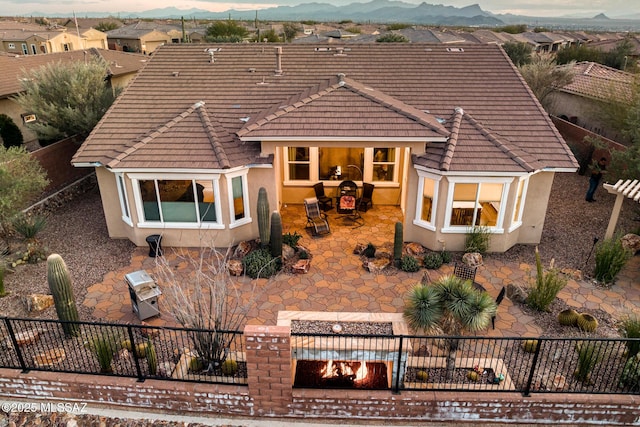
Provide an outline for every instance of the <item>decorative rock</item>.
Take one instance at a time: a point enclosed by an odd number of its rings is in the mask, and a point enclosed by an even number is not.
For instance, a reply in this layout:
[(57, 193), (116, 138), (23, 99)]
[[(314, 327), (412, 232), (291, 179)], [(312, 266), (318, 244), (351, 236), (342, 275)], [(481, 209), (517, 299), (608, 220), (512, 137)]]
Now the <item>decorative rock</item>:
[(473, 253), (465, 253), (462, 258), (462, 262), (467, 265), (471, 267), (477, 267), (483, 265), (483, 259), (482, 254), (475, 252)]
[(304, 274), (308, 273), (310, 266), (310, 260), (308, 259), (301, 259), (296, 262), (292, 267), (292, 269), (293, 273), (300, 274)]
[(629, 233), (622, 237), (621, 240), (622, 247), (631, 251), (635, 254), (640, 250), (640, 236), (635, 234)]
[(151, 326), (149, 324), (143, 321), (141, 321), (141, 325), (143, 326), (140, 330), (142, 336), (146, 338), (151, 338), (159, 335), (160, 334), (160, 330), (152, 328), (147, 328), (147, 326)]
[(243, 265), (241, 261), (237, 259), (232, 259), (227, 261), (227, 266), (229, 273), (233, 276), (238, 276), (242, 275), (243, 271)]
[(381, 272), (383, 270), (391, 263), (390, 259), (386, 257), (377, 257), (373, 259), (365, 261), (363, 265), (369, 271), (375, 273)]
[(189, 368), (192, 362), (192, 358), (193, 359), (197, 357), (189, 350), (185, 349), (171, 374), (171, 378), (176, 379), (183, 379), (188, 376)]
[(285, 262), (295, 256), (295, 250), (288, 245), (287, 244), (283, 244), (282, 251), (282, 257)]
[(27, 345), (33, 343), (37, 341), (40, 333), (46, 332), (46, 329), (32, 329), (15, 334), (15, 338), (18, 345), (21, 346)]
[(165, 361), (158, 364), (158, 375), (162, 377), (169, 377), (175, 368), (175, 364), (171, 362), (167, 361)]
[(25, 297), (25, 302), (28, 312), (39, 312), (44, 310), (54, 305), (53, 295), (39, 294), (33, 294)]
[(38, 354), (33, 357), (34, 364), (38, 367), (50, 367), (56, 364), (62, 362), (66, 358), (66, 354), (64, 348), (55, 348), (46, 351), (42, 353)]
[(358, 255), (362, 255), (367, 246), (367, 245), (361, 243), (357, 243), (353, 251), (354, 254)]
[(406, 252), (410, 255), (417, 256), (423, 255), (426, 251), (426, 250), (421, 244), (413, 242), (412, 242), (405, 244), (405, 248)]
[(251, 242), (247, 241), (244, 241), (239, 243), (234, 252), (234, 258), (239, 258), (241, 259), (245, 257), (253, 248), (253, 246)]
[(581, 270), (576, 270), (569, 268), (565, 268), (561, 270), (561, 273), (573, 279), (578, 281), (583, 280), (583, 275)]
[(526, 294), (523, 289), (513, 284), (509, 284), (506, 288), (506, 295), (509, 300), (520, 303), (524, 303), (526, 299)]

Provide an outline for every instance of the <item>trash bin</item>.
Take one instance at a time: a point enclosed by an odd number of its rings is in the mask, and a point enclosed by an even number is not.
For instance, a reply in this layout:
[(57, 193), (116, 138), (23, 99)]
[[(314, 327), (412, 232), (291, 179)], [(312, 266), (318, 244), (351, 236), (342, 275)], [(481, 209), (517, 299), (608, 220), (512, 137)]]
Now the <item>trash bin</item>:
[(149, 251), (149, 257), (153, 257), (162, 256), (162, 252), (161, 243), (162, 236), (157, 234), (147, 236), (146, 241), (149, 245), (150, 250)]
[(145, 270), (140, 270), (125, 275), (125, 280), (128, 286), (133, 312), (137, 314), (140, 320), (143, 320), (160, 314), (158, 306), (158, 298), (162, 293), (155, 282)]

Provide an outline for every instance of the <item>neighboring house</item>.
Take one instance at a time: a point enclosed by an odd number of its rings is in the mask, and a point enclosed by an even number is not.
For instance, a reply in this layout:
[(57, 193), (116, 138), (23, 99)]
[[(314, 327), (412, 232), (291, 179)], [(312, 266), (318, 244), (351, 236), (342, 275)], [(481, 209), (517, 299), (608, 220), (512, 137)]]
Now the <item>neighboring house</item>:
[(172, 42), (171, 36), (166, 33), (154, 29), (140, 28), (136, 28), (137, 24), (132, 24), (115, 29), (107, 32), (107, 37), (109, 49), (127, 52), (133, 52), (147, 54), (153, 53), (158, 47)]
[[(256, 201), (260, 186), (267, 190), (271, 211), (288, 204), (300, 204), (314, 193), (312, 186), (322, 181), (328, 194), (335, 195), (341, 180), (374, 183), (373, 205), (395, 205), (404, 212), (404, 240), (420, 243), (432, 249), (462, 250), (469, 227), (483, 224), (492, 232), (491, 251), (504, 251), (519, 243), (539, 243), (555, 172), (575, 172), (578, 162), (503, 50), (496, 45), (468, 44), (372, 43), (347, 46), (292, 44), (283, 45), (245, 44), (175, 45), (161, 47), (88, 137), (71, 162), (76, 166), (96, 168), (109, 236), (128, 239), (143, 246), (148, 235), (161, 234), (167, 246), (230, 245), (258, 236)], [(375, 208), (364, 215), (366, 221), (375, 224)], [(337, 165), (342, 173), (336, 180)]]
[(25, 111), (11, 99), (23, 90), (19, 80), (24, 77), (25, 72), (58, 62), (83, 61), (90, 55), (100, 56), (110, 63), (111, 83), (114, 87), (126, 87), (129, 82), (142, 67), (149, 58), (136, 54), (126, 54), (121, 52), (93, 49), (85, 51), (77, 51), (43, 55), (26, 56), (5, 54), (0, 54), (0, 104), (0, 113), (10, 116), (20, 129), (23, 135), (25, 144), (30, 144), (37, 141), (37, 135), (32, 131), (25, 124), (38, 119), (29, 111)]
[(71, 33), (64, 30), (48, 30), (44, 29), (38, 31), (18, 29), (5, 29), (0, 32), (0, 50), (13, 54), (26, 55), (34, 55), (63, 52), (83, 49), (83, 37), (78, 37), (76, 33)]
[(574, 71), (574, 78), (572, 83), (557, 89), (549, 95), (549, 113), (553, 115), (564, 119), (593, 132), (621, 143), (627, 142), (625, 136), (603, 118), (601, 109), (609, 102), (614, 101), (626, 103), (631, 102), (637, 78), (632, 74), (597, 63), (591, 62), (581, 62), (567, 65)]

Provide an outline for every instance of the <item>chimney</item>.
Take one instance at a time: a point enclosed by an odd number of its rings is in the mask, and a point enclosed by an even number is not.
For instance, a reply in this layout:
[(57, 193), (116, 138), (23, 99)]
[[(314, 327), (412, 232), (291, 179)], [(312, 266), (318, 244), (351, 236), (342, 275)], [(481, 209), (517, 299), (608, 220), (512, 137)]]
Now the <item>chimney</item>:
[(283, 74), (282, 67), (282, 47), (279, 46), (275, 48), (276, 62), (275, 76), (280, 76)]

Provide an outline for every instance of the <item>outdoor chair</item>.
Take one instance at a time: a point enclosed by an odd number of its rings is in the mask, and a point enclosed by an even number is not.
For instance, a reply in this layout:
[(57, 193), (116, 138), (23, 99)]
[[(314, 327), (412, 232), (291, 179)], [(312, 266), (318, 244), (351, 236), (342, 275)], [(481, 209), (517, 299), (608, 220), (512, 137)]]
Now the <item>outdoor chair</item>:
[[(503, 286), (497, 297), (495, 301), (498, 307), (504, 298), (506, 291), (506, 287)], [(496, 315), (493, 315), (491, 320), (492, 322), (492, 328), (495, 329), (495, 323)]]
[(363, 183), (363, 192), (361, 197), (358, 201), (358, 210), (366, 212), (372, 205), (372, 194), (374, 190), (375, 186), (369, 183)]
[(307, 217), (307, 223), (306, 227), (313, 227), (313, 234), (316, 235), (330, 234), (330, 229), (329, 224), (326, 215), (320, 209), (319, 201), (316, 197), (304, 199), (304, 204)]
[(315, 194), (319, 204), (324, 212), (333, 208), (333, 201), (330, 197), (326, 196), (323, 183), (319, 182), (313, 186)]

